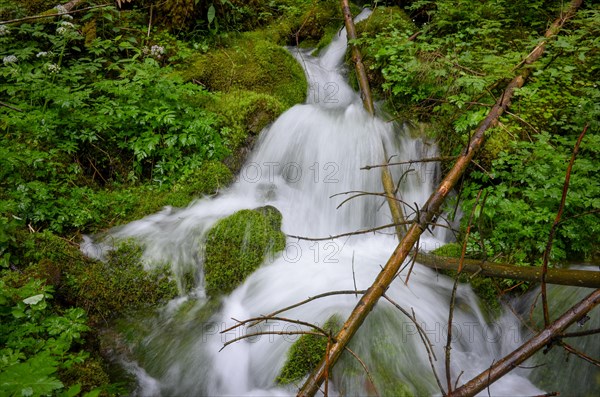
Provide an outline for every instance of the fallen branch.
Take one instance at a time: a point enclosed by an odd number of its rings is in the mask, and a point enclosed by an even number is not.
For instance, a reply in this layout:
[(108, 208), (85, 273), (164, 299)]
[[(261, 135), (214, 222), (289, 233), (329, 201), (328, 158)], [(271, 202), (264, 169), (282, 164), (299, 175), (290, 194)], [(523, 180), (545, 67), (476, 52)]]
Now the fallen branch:
[(15, 19), (3, 21), (0, 21), (0, 25), (4, 25), (9, 24), (22, 22), (32, 20), (36, 20), (46, 18), (52, 18), (58, 16), (69, 15), (74, 13), (81, 12), (93, 9), (99, 8), (110, 7), (115, 5), (110, 3), (93, 6), (88, 7), (75, 10), (72, 9), (84, 0), (73, 0), (63, 5), (65, 12), (58, 12), (56, 7), (50, 10), (44, 12), (38, 15), (31, 16)]
[(548, 307), (546, 285), (546, 277), (548, 269), (548, 264), (555, 234), (560, 222), (565, 205), (569, 186), (572, 168), (582, 140), (588, 128), (588, 124), (586, 124), (582, 132), (577, 139), (566, 173), (562, 193), (561, 200), (557, 214), (551, 228), (543, 257), (541, 283), (542, 303), (543, 307), (544, 323), (546, 327), (550, 322), (549, 308)]
[(436, 162), (455, 160), (458, 156), (439, 156), (441, 157), (425, 158), (417, 160), (408, 160), (406, 161), (389, 163), (376, 165), (367, 165), (359, 169), (363, 170), (369, 170), (373, 168), (387, 167), (389, 166), (404, 165), (408, 164), (411, 165), (415, 163)]
[[(502, 278), (533, 282), (539, 282), (542, 275), (542, 267), (525, 267), (498, 263), (494, 263), (482, 260), (464, 259), (462, 272), (473, 274), (478, 274), (489, 277)], [(563, 269), (548, 269), (546, 276), (546, 282), (552, 284), (594, 288), (600, 288), (600, 272), (594, 271)], [(445, 257), (423, 253), (417, 254), (417, 261), (427, 267), (438, 270), (443, 270), (458, 271), (460, 259), (456, 258)]]
[[(496, 102), (494, 106), (475, 131), (467, 147), (459, 157), (452, 168), (428, 200), (419, 215), (405, 235), (382, 270), (366, 293), (362, 297), (344, 324), (329, 352), (309, 376), (299, 392), (298, 396), (314, 396), (325, 379), (331, 366), (335, 365), (345, 346), (352, 338), (363, 322), (394, 279), (400, 267), (427, 226), (440, 211), (442, 204), (459, 179), (465, 171), (476, 153), (483, 144), (485, 132), (491, 127), (497, 124), (499, 118), (510, 104), (515, 90), (522, 87), (532, 70), (528, 67), (508, 84), (503, 94)], [(553, 35), (556, 30), (556, 26), (560, 26), (573, 15), (583, 0), (573, 0), (567, 13), (563, 15), (552, 24), (546, 37)], [(533, 51), (526, 59), (527, 65), (535, 62), (541, 55), (543, 51)]]
[(483, 390), (509, 372), (550, 342), (569, 326), (578, 320), (600, 303), (600, 289), (597, 289), (566, 312), (558, 319), (511, 353), (495, 363), (487, 370), (483, 372), (450, 394), (449, 397), (462, 397), (473, 396)]

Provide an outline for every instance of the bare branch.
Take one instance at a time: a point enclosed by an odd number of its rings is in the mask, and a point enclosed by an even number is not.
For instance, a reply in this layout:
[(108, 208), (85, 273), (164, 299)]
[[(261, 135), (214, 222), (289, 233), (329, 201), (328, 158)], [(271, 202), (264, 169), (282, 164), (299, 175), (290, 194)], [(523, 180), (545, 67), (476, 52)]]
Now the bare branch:
[(558, 227), (563, 213), (569, 186), (572, 168), (582, 140), (588, 128), (588, 124), (587, 123), (577, 140), (567, 169), (564, 183), (560, 205), (555, 219), (550, 231), (543, 257), (542, 272), (541, 283), (542, 301), (545, 327), (549, 325), (550, 319), (547, 299), (546, 282), (546, 277), (548, 269), (548, 264), (554, 236)]

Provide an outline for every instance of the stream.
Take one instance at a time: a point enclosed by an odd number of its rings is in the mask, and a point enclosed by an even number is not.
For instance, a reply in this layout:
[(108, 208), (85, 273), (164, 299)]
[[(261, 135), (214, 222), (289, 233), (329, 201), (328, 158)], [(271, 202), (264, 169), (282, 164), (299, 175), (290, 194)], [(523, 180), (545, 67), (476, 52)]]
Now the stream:
[[(258, 142), (234, 184), (214, 198), (201, 198), (182, 209), (170, 208), (110, 231), (103, 239), (87, 240), (81, 250), (98, 258), (113, 242), (132, 237), (145, 246), (144, 259), (148, 268), (169, 262), (176, 276), (193, 269), (200, 275), (197, 287), (187, 296), (172, 301), (156, 313), (136, 322), (139, 335), (132, 356), (122, 358), (123, 366), (138, 379), (137, 396), (245, 396), (294, 395), (300, 385), (278, 385), (275, 380), (297, 335), (260, 335), (223, 347), (224, 343), (250, 332), (244, 327), (221, 333), (237, 321), (263, 315), (327, 291), (368, 289), (398, 243), (396, 237), (388, 230), (314, 242), (288, 236), (285, 251), (270, 258), (211, 313), (204, 292), (202, 276), (203, 236), (220, 219), (242, 209), (273, 205), (283, 214), (282, 230), (290, 236), (325, 237), (392, 223), (389, 209), (382, 197), (367, 195), (347, 200), (353, 192), (381, 192), (381, 169), (359, 170), (366, 165), (381, 164), (384, 158), (383, 146), (398, 161), (437, 156), (437, 147), (424, 139), (412, 137), (408, 129), (366, 113), (359, 96), (347, 83), (343, 61), (347, 44), (344, 29), (317, 58), (302, 50), (290, 49), (304, 68), (310, 85), (306, 103), (292, 107), (261, 133)], [(391, 395), (399, 395), (401, 389), (416, 395), (440, 395), (426, 350), (413, 322), (386, 301), (381, 300), (348, 346), (360, 357), (374, 378), (375, 388), (360, 364), (352, 356), (343, 357), (334, 370), (329, 387), (330, 395)], [(508, 310), (490, 323), (469, 285), (458, 286), (453, 325), (451, 378), (465, 382), (520, 345), (527, 338), (519, 319)], [(434, 367), (445, 386), (444, 350), (453, 280), (416, 263), (406, 285), (408, 265), (386, 292), (393, 300), (414, 314), (432, 344), (437, 360)], [(424, 163), (392, 169), (395, 182), (401, 180), (400, 195), (405, 202), (422, 207), (441, 175), (436, 163)], [(325, 297), (284, 312), (285, 317), (322, 325), (334, 314), (346, 319), (360, 298), (349, 294)], [(490, 395), (539, 395), (544, 393), (529, 380), (530, 369), (518, 368), (489, 387)], [(437, 227), (422, 236), (419, 249), (427, 252), (453, 239), (447, 228)], [(307, 327), (281, 321), (270, 321), (259, 328), (265, 331), (303, 331)], [(414, 211), (405, 205), (404, 212), (409, 215)]]

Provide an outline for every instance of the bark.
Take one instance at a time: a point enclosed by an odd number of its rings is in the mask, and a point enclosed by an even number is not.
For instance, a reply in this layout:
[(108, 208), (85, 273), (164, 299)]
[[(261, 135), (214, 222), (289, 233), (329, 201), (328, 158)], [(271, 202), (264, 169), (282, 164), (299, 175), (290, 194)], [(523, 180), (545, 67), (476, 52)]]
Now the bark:
[(584, 315), (600, 303), (600, 289), (597, 289), (566, 312), (558, 319), (511, 353), (492, 365), (489, 369), (483, 372), (447, 396), (452, 397), (463, 397), (472, 396), (482, 391), (530, 357), (536, 352), (553, 341), (562, 332), (570, 325), (582, 318)]
[[(401, 204), (396, 198), (395, 191), (395, 185), (389, 167), (385, 166), (382, 169), (382, 176), (381, 174), (383, 188), (386, 195), (386, 198), (395, 226), (396, 233), (399, 241), (403, 238), (406, 233), (406, 229), (405, 219)], [(384, 152), (385, 159), (383, 164), (387, 163), (387, 154)]]
[[(506, 264), (496, 263), (478, 260), (464, 259), (462, 271), (473, 274), (478, 274), (489, 277), (503, 278), (533, 282), (539, 282), (541, 278), (543, 270), (541, 267), (523, 267)], [(546, 283), (552, 284), (594, 288), (600, 288), (600, 272), (596, 271), (575, 270), (565, 269), (548, 269), (546, 276)], [(443, 257), (429, 254), (419, 253), (417, 256), (417, 261), (425, 266), (433, 269), (457, 271), (460, 260), (456, 258)]]
[[(515, 89), (522, 87), (530, 72), (528, 68), (510, 82), (502, 95), (475, 131), (468, 145), (436, 190), (430, 197), (380, 273), (367, 291), (360, 300), (336, 337), (334, 342), (320, 363), (310, 375), (298, 393), (299, 396), (314, 396), (330, 371), (337, 361), (344, 349), (375, 305), (387, 289), (395, 277), (400, 267), (427, 226), (439, 213), (442, 203), (465, 171), (476, 153), (483, 144), (485, 132), (491, 127), (497, 124), (498, 119), (510, 104)], [(581, 4), (583, 0), (573, 0), (570, 5), (569, 10), (554, 22), (544, 37), (550, 37), (572, 16)], [(526, 64), (532, 64), (543, 54), (544, 45), (540, 45), (526, 57)], [(345, 7), (344, 14), (349, 13), (349, 8)], [(342, 4), (347, 5), (347, 1), (342, 0)]]
[[(368, 79), (365, 67), (362, 61), (362, 56), (359, 48), (355, 45), (351, 43), (352, 59), (355, 65), (355, 68), (363, 102), (365, 108), (372, 116), (375, 112)], [(356, 39), (356, 31), (348, 1), (349, 0), (341, 0), (341, 5), (344, 18), (348, 41)]]

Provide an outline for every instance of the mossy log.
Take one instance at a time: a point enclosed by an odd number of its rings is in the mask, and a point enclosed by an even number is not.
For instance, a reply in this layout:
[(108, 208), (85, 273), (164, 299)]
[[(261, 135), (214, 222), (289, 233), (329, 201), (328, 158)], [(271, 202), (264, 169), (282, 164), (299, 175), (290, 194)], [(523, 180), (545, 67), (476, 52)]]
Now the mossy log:
[[(537, 282), (541, 281), (542, 267), (525, 267), (506, 264), (494, 263), (480, 260), (464, 259), (463, 264), (462, 271), (473, 274), (479, 274), (484, 276), (511, 279), (525, 281)], [(593, 271), (562, 269), (548, 269), (546, 277), (546, 283), (553, 284), (575, 286), (593, 288), (600, 288), (600, 271)], [(416, 260), (423, 265), (436, 270), (448, 270), (457, 271), (460, 259), (429, 254), (419, 253)]]

